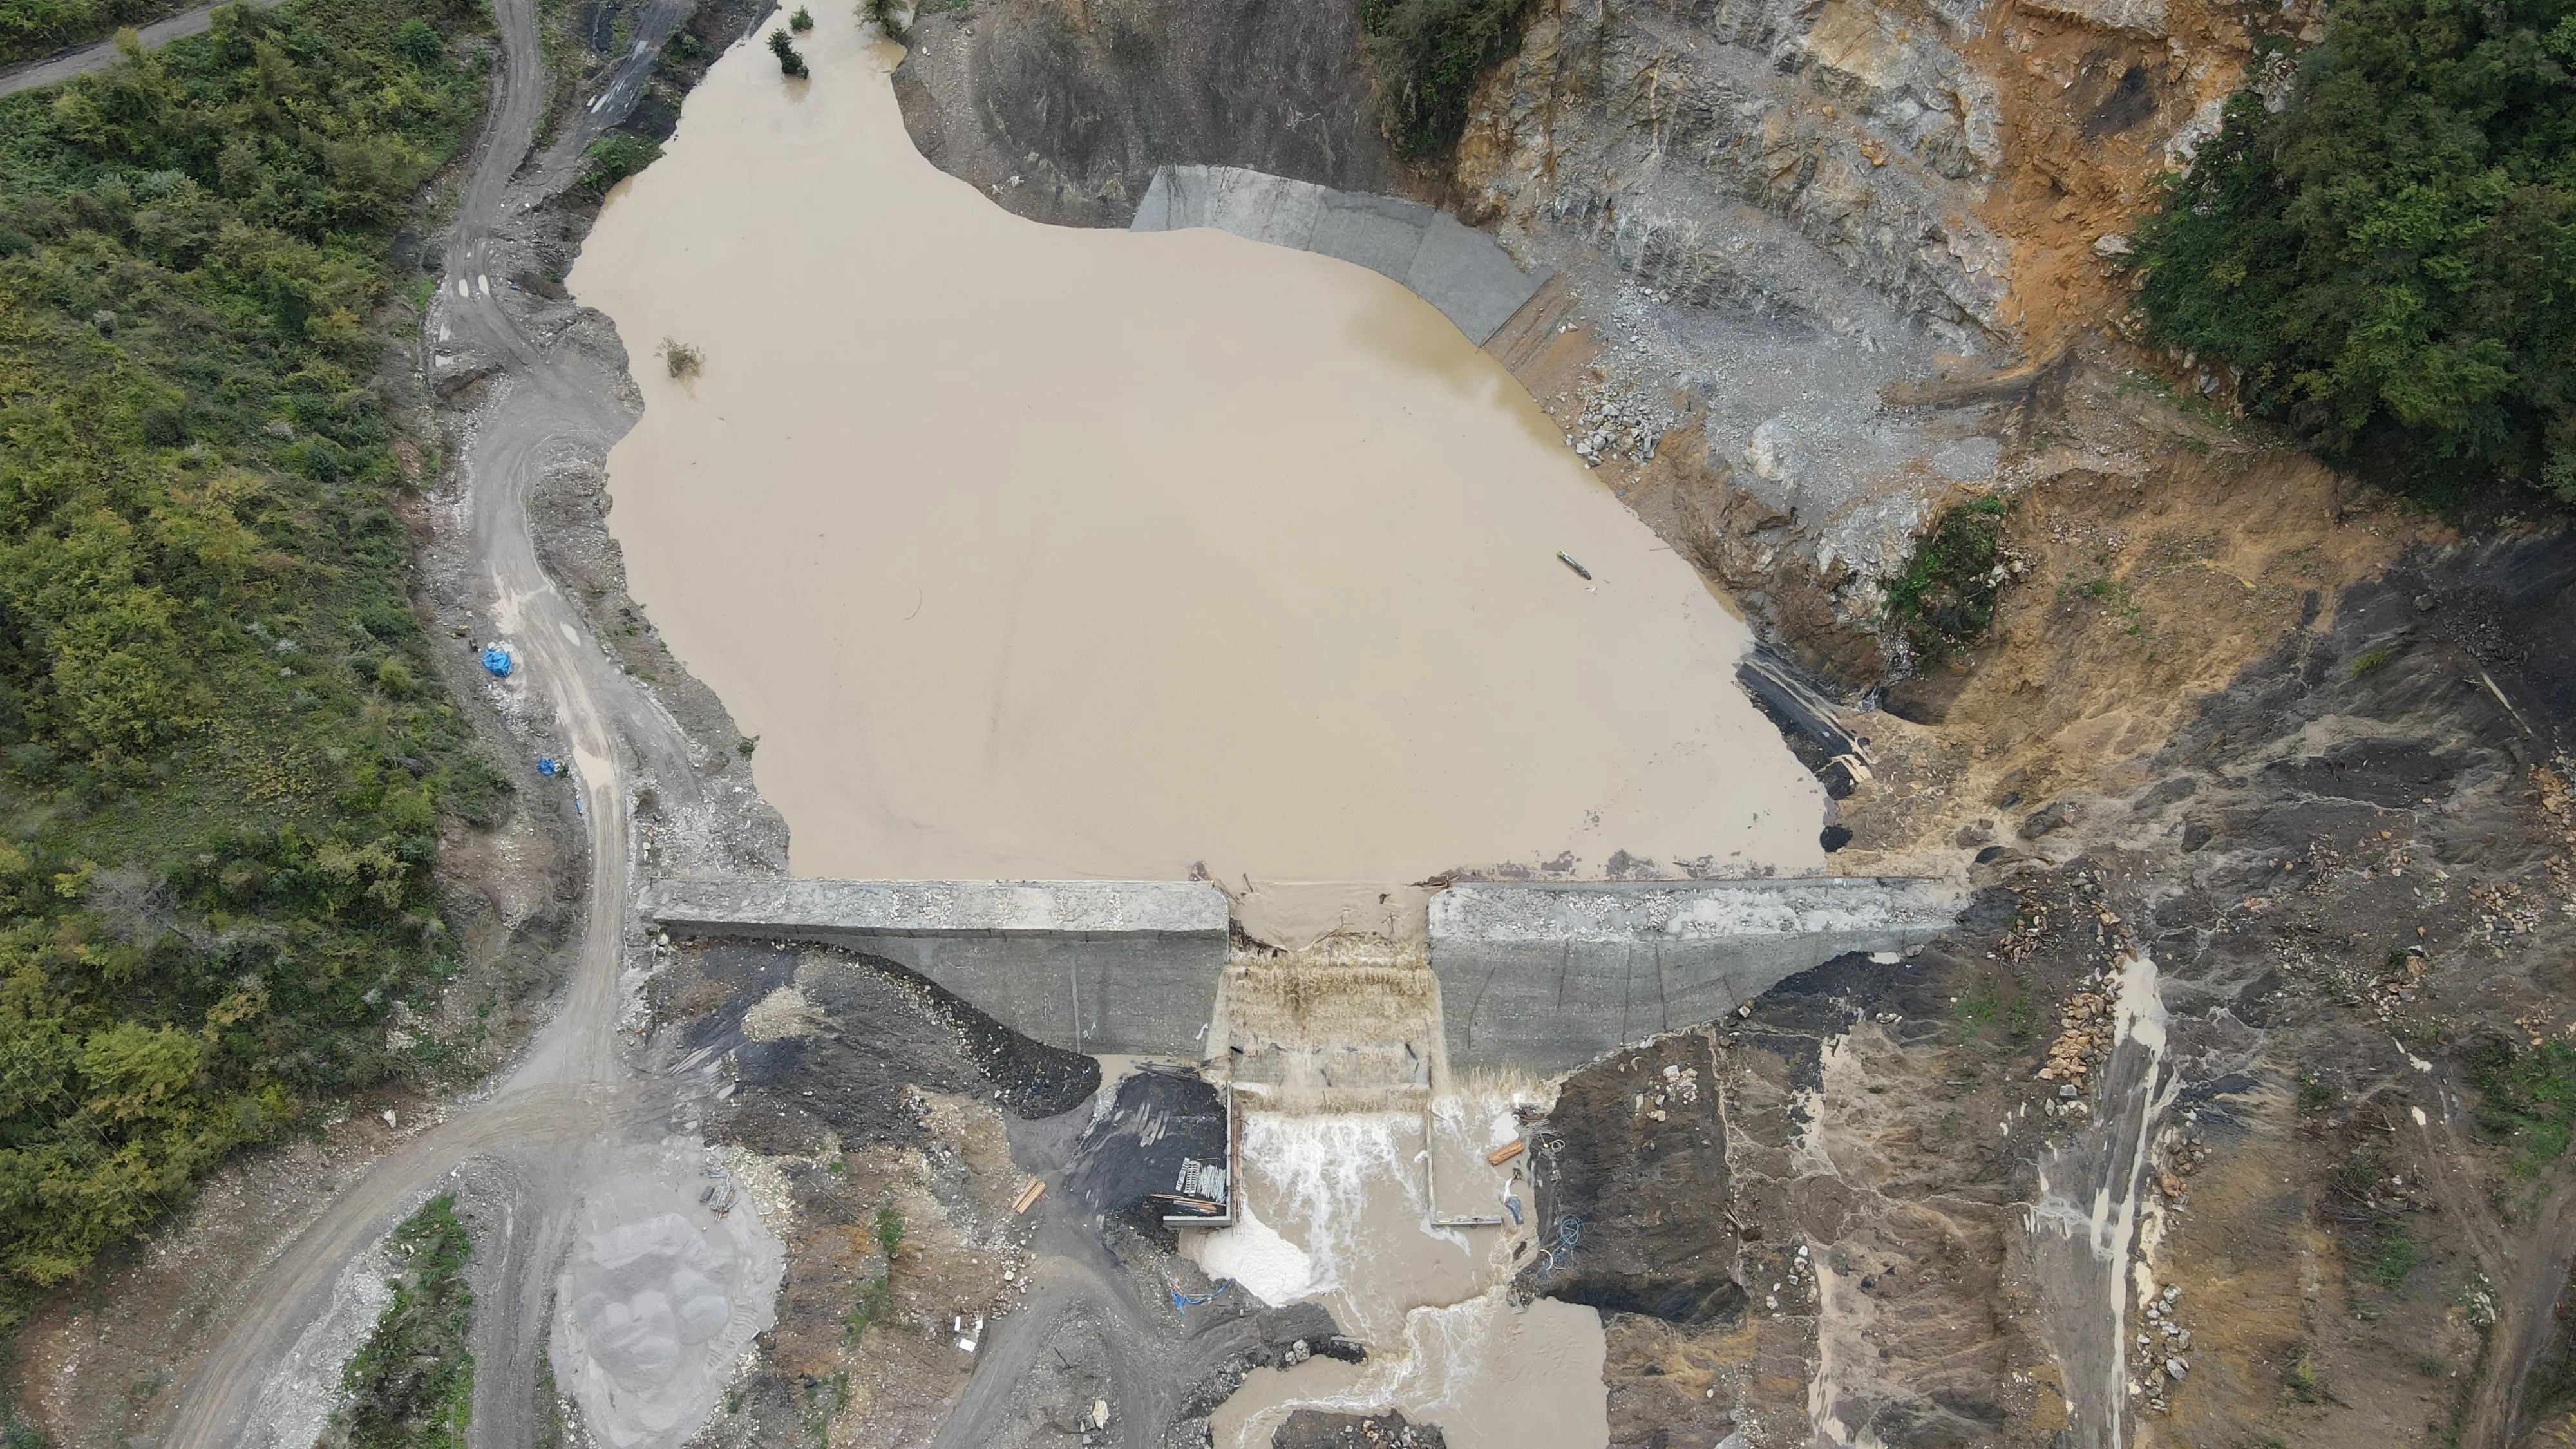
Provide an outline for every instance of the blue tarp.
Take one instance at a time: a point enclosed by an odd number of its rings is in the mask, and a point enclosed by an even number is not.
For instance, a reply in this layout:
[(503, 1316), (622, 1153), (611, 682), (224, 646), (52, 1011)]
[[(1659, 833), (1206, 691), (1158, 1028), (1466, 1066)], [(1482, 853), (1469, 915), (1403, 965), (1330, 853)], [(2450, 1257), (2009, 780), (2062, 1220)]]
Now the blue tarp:
[(498, 643), (487, 646), (481, 654), (481, 663), (488, 672), (497, 677), (506, 677), (510, 675), (514, 666), (512, 657), (508, 649)]

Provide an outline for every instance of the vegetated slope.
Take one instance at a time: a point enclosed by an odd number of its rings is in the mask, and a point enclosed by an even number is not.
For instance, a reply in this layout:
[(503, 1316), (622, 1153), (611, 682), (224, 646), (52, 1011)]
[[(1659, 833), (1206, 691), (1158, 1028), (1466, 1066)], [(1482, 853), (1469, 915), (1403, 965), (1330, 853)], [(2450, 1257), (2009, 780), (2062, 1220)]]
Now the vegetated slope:
[(464, 1279), (472, 1246), (466, 1225), (457, 1217), (453, 1195), (434, 1197), (394, 1231), (387, 1245), (396, 1265), (392, 1297), (370, 1335), (343, 1370), (342, 1389), (348, 1397), (321, 1439), (319, 1449), (463, 1449), (472, 1404), (473, 1360), (469, 1350), (473, 1296)]
[(2154, 341), (2224, 359), (2243, 369), (2242, 397), (2254, 411), (2286, 418), (2334, 459), (2458, 498), (2492, 485), (2542, 484), (2562, 502), (2576, 503), (2576, 5), (2566, 0), (2518, 0), (2490, 7), (2449, 0), (2347, 0), (2285, 85), (2237, 93), (2219, 134), (2204, 144), (2137, 236), (2140, 295)]
[(478, 5), (424, 0), (297, 0), (277, 12), (219, 11), (212, 31), (62, 88), (0, 101), (0, 1316), (175, 1202), (198, 1172), (232, 1147), (275, 1134), (318, 1096), (399, 1070), (383, 1029), (387, 1011), (450, 954), (428, 890), (440, 812), (485, 813), (499, 785), (437, 687), (402, 586), (408, 539), (387, 502), (418, 462), (370, 380), (384, 343), (368, 320), (387, 300), (387, 256), (418, 188), (465, 140), (485, 90)]
[(141, 24), (185, 8), (185, 0), (0, 0), (0, 64), (9, 64), (38, 57), (71, 45), (100, 38), (116, 27)]

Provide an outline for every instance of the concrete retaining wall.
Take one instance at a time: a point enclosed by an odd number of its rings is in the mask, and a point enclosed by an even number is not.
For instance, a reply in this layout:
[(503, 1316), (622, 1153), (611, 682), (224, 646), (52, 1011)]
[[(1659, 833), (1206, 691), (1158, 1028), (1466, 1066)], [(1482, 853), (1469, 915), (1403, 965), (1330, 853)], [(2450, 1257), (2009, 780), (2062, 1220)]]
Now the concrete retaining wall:
[(1681, 882), (1453, 884), (1430, 902), (1430, 960), (1440, 985), (1451, 1067), (1506, 1064), (1549, 1071), (1576, 1066), (1630, 1042), (1714, 1019), (1780, 981), (1849, 952), (1906, 951), (1925, 943), (1953, 924), (1966, 899), (1947, 882), (1892, 877)]
[(1411, 201), (1339, 190), (1241, 168), (1189, 165), (1158, 168), (1131, 223), (1130, 231), (1165, 231), (1205, 225), (1265, 243), (1332, 256), (1366, 267), (1402, 284), (1443, 312), (1480, 347), (1551, 275), (1546, 268), (1526, 273), (1490, 235), (1467, 227), (1445, 212)]
[(1223, 892), (1204, 882), (889, 882), (771, 881), (663, 881), (645, 888), (639, 913), (676, 933), (799, 940), (861, 951), (895, 960), (1033, 1039), (1079, 1051), (1133, 1053), (1196, 1058), (1213, 1011), (1217, 983), (1229, 951), (1229, 911)]

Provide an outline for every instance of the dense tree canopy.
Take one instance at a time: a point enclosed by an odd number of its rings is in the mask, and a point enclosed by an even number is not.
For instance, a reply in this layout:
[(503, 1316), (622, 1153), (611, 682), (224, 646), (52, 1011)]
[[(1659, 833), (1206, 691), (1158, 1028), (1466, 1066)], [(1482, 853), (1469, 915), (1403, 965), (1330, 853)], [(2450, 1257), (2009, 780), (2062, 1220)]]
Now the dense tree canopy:
[(179, 8), (178, 0), (0, 0), (0, 64), (22, 61), (78, 43), (98, 39), (118, 25), (139, 24)]
[(440, 810), (485, 810), (498, 783), (439, 694), (401, 579), (409, 542), (389, 504), (403, 472), (377, 383), (392, 243), (422, 184), (462, 143), (484, 97), (478, 6), (445, 0), (295, 0), (277, 11), (218, 10), (211, 32), (58, 89), (0, 100), (0, 1327), (28, 1289), (73, 1275), (103, 1246), (147, 1223), (222, 1152), (273, 1133), (321, 1094), (395, 1070), (384, 1013), (434, 972), (446, 938), (428, 891)]
[(2301, 58), (2285, 94), (2242, 93), (2137, 236), (2140, 297), (2154, 340), (2241, 367), (2249, 408), (2286, 419), (2333, 457), (2455, 498), (2491, 486), (2537, 485), (2576, 503), (2576, 0), (2339, 0), (2324, 40)]

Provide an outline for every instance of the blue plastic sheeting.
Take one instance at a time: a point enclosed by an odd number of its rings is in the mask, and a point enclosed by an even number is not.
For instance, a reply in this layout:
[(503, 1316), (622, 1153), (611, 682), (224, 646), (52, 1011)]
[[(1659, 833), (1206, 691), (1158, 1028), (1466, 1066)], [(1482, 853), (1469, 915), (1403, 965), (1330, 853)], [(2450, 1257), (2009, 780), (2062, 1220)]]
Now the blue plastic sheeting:
[(555, 759), (542, 757), (537, 760), (537, 770), (541, 777), (552, 777), (559, 773), (561, 767)]
[(1171, 1287), (1171, 1298), (1175, 1308), (1204, 1305), (1221, 1296), (1234, 1280), (1228, 1278), (1216, 1281), (1211, 1292), (1206, 1295), (1185, 1295), (1176, 1284)]
[(510, 652), (502, 645), (494, 644), (486, 647), (481, 656), (481, 663), (488, 672), (497, 677), (508, 677), (512, 672), (514, 663)]

